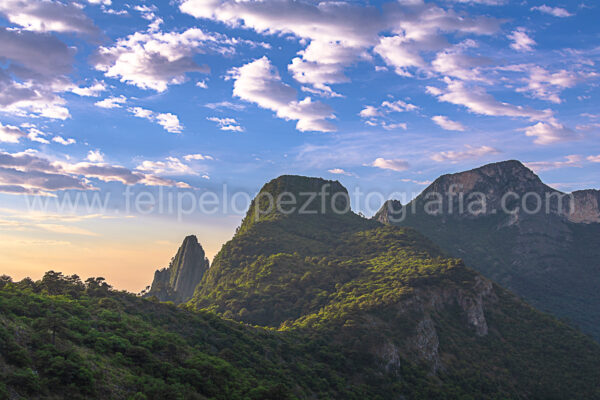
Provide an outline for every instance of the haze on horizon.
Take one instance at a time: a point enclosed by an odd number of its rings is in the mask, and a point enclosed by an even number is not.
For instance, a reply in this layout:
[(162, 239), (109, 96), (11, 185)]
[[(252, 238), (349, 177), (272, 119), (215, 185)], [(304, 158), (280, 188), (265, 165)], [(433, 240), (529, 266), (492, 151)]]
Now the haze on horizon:
[[(590, 0), (560, 2), (484, 0), (334, 2), (198, 0), (127, 2), (115, 0), (4, 0), (0, 5), (0, 211), (0, 273), (38, 278), (48, 269), (88, 276), (103, 276), (117, 288), (138, 291), (148, 285), (156, 268), (166, 266), (185, 235), (196, 234), (211, 259), (239, 224), (243, 213), (222, 209), (212, 214), (160, 212), (154, 206), (131, 211), (124, 200), (129, 187), (135, 196), (169, 194), (185, 196), (183, 203), (214, 191), (220, 201), (236, 192), (255, 194), (266, 181), (285, 173), (339, 179), (350, 192), (406, 193), (409, 199), (440, 175), (506, 159), (520, 159), (550, 185), (564, 191), (600, 187), (600, 100), (598, 96), (600, 49), (599, 6)], [(79, 193), (106, 201), (102, 207), (64, 207), (65, 195), (74, 198)], [(378, 204), (353, 204), (353, 209), (368, 214)], [(30, 207), (35, 196), (50, 202), (44, 209)]]

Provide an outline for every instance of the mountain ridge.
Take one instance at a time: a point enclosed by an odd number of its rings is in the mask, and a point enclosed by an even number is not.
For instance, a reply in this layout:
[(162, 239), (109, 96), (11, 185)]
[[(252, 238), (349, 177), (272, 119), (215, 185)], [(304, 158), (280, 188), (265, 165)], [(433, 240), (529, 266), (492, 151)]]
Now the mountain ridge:
[[(430, 238), (452, 256), (464, 258), (467, 264), (503, 286), (518, 294), (538, 308), (570, 321), (588, 333), (600, 339), (600, 313), (594, 305), (600, 303), (596, 288), (600, 283), (600, 269), (597, 237), (600, 233), (598, 202), (600, 192), (592, 189), (566, 194), (547, 186), (532, 171), (516, 161), (491, 164), (471, 170), (442, 176), (407, 205), (398, 209), (398, 203), (386, 202), (374, 216), (379, 222), (415, 228)], [(487, 208), (483, 211), (476, 208), (475, 212), (459, 212), (456, 198), (466, 199), (478, 192), (484, 194)], [(430, 193), (443, 193), (441, 204), (432, 213), (426, 210), (426, 198)], [(454, 183), (458, 189), (450, 198), (447, 194)], [(543, 205), (539, 212), (528, 212), (537, 209), (536, 203)]]

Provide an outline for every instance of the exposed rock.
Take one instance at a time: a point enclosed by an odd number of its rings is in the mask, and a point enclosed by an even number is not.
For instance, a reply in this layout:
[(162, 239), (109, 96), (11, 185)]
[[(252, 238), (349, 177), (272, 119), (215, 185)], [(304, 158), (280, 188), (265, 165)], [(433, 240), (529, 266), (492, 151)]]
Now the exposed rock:
[(161, 269), (156, 271), (154, 277), (150, 290), (145, 295), (145, 297), (155, 296), (161, 301), (172, 301), (176, 303), (181, 303), (190, 299), (205, 273), (209, 267), (209, 262), (202, 247), (198, 242), (197, 237), (192, 235), (185, 238), (177, 253), (171, 261), (169, 267)]
[(584, 190), (580, 191), (572, 192), (573, 198), (573, 210), (566, 216), (570, 221), (576, 223), (600, 223), (600, 190)]
[[(442, 176), (402, 209), (401, 219), (397, 217), (388, 201), (374, 217), (381, 223), (412, 227), (426, 235), (450, 255), (464, 259), (467, 265), (521, 296), (535, 307), (573, 321), (574, 325), (600, 339), (600, 314), (596, 306), (600, 300), (600, 275), (597, 271), (600, 267), (600, 190), (585, 190), (569, 194), (558, 191), (546, 185), (529, 169), (518, 161), (511, 160), (492, 164), (468, 171)], [(486, 327), (478, 317), (481, 313), (478, 300), (474, 299), (472, 304), (468, 301), (461, 304), (479, 334), (486, 333)]]
[(443, 368), (439, 353), (439, 340), (434, 322), (429, 316), (425, 316), (425, 318), (418, 323), (416, 329), (416, 335), (413, 340), (413, 343), (420, 358), (428, 363), (431, 367), (432, 373), (436, 373)]

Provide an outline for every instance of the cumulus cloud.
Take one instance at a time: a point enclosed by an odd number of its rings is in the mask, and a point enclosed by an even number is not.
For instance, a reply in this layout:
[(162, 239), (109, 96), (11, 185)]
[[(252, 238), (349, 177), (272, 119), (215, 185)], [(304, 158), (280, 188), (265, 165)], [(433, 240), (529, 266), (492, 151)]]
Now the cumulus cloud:
[(94, 84), (88, 87), (74, 87), (71, 91), (76, 94), (80, 96), (91, 97), (97, 97), (103, 92), (107, 90), (106, 84), (104, 82), (100, 82), (96, 81)]
[(138, 107), (132, 107), (127, 110), (135, 116), (139, 118), (143, 118), (160, 125), (167, 131), (171, 133), (181, 133), (184, 127), (181, 125), (177, 116), (171, 113), (157, 113), (151, 110)]
[(127, 99), (125, 96), (121, 95), (117, 97), (109, 97), (100, 101), (94, 103), (95, 106), (108, 109), (119, 108), (121, 108), (123, 104), (127, 103)]
[[(261, 2), (245, 2), (230, 0), (183, 0), (180, 5), (181, 11), (197, 17), (220, 21), (232, 26), (240, 26), (264, 34), (288, 35), (301, 39), (301, 43), (307, 45), (290, 64), (289, 69), (296, 80), (307, 85), (305, 89), (319, 95), (331, 97), (339, 95), (331, 89), (330, 85), (349, 81), (344, 72), (345, 68), (359, 61), (372, 59), (371, 50), (402, 75), (410, 75), (409, 69), (428, 67), (420, 53), (445, 48), (448, 42), (442, 34), (451, 33), (488, 35), (498, 31), (500, 21), (484, 17), (470, 18), (450, 10), (446, 10), (434, 4), (417, 1), (390, 2), (384, 5), (384, 12), (377, 7), (345, 2), (310, 2), (287, 0), (272, 2), (267, 5)], [(386, 32), (387, 36), (380, 36), (380, 32)]]
[(240, 126), (237, 120), (233, 118), (207, 117), (207, 120), (214, 122), (218, 125), (219, 129), (224, 131), (228, 131), (243, 132), (244, 128)]
[(85, 190), (95, 190), (96, 188), (89, 179), (96, 179), (106, 182), (120, 182), (124, 184), (141, 184), (149, 186), (174, 186), (188, 189), (188, 184), (160, 177), (155, 174), (142, 171), (132, 171), (125, 167), (103, 163), (101, 159), (96, 158), (93, 163), (87, 162), (72, 163), (61, 161), (53, 161), (33, 151), (17, 153), (0, 152), (0, 192), (15, 194), (29, 194), (52, 195), (56, 191), (72, 189)]
[(96, 69), (104, 72), (107, 77), (117, 78), (126, 83), (145, 89), (151, 89), (161, 92), (165, 91), (170, 84), (182, 84), (186, 79), (186, 74), (192, 72), (207, 73), (211, 70), (207, 66), (198, 64), (192, 57), (196, 54), (205, 51), (216, 38), (197, 28), (192, 28), (180, 33), (172, 32), (168, 33), (156, 32), (137, 32), (119, 40), (111, 47), (100, 47), (97, 53), (93, 58), (93, 64)]
[(199, 154), (189, 154), (184, 156), (183, 158), (187, 161), (207, 160), (214, 160), (214, 158), (213, 157), (209, 155), (205, 155), (201, 154), (197, 153)]
[(518, 28), (507, 36), (512, 42), (509, 46), (515, 50), (523, 52), (529, 52), (533, 51), (533, 47), (537, 44), (526, 32), (525, 28)]
[(583, 157), (579, 155), (567, 155), (564, 161), (542, 161), (525, 163), (526, 166), (536, 172), (540, 172), (548, 170), (557, 169), (567, 167), (580, 167), (583, 165), (581, 164)]
[(483, 76), (480, 70), (481, 67), (491, 64), (491, 60), (484, 57), (476, 57), (465, 54), (466, 50), (470, 48), (477, 47), (477, 43), (472, 40), (467, 40), (436, 54), (436, 58), (432, 62), (432, 66), (433, 70), (444, 76), (448, 76), (468, 81), (479, 81), (488, 82), (489, 80)]
[(64, 138), (61, 136), (56, 136), (52, 138), (53, 143), (54, 142), (65, 146), (75, 144), (76, 142), (76, 140), (72, 138)]
[(48, 0), (44, 1), (32, 0), (3, 0), (0, 4), (0, 13), (4, 15), (11, 23), (21, 26), (25, 29), (30, 31), (45, 32), (71, 32), (92, 35), (98, 34), (99, 30), (76, 3), (63, 3), (58, 1)]
[(49, 35), (0, 27), (0, 57), (3, 61), (0, 67), (0, 111), (21, 116), (36, 115), (49, 118), (64, 119), (69, 118), (69, 111), (64, 106), (65, 100), (56, 94), (73, 88), (66, 75), (72, 71), (73, 56), (74, 50), (56, 38)]
[(91, 162), (96, 163), (100, 163), (104, 161), (104, 154), (99, 151), (101, 150), (90, 150), (87, 155), (86, 159)]
[(27, 136), (27, 134), (17, 127), (10, 125), (4, 125), (0, 122), (0, 142), (7, 143), (19, 143), (20, 139)]
[(443, 162), (448, 161), (453, 163), (458, 162), (469, 159), (475, 159), (483, 157), (488, 155), (493, 154), (499, 153), (499, 151), (493, 147), (487, 146), (473, 147), (475, 146), (466, 145), (466, 150), (458, 151), (446, 151), (440, 152), (433, 154), (430, 158), (435, 161), (439, 162)]
[(447, 86), (444, 90), (436, 87), (427, 86), (427, 92), (435, 96), (441, 101), (463, 106), (472, 112), (478, 114), (492, 116), (523, 117), (533, 120), (543, 120), (551, 117), (553, 113), (549, 110), (540, 111), (527, 107), (514, 105), (496, 100), (493, 96), (486, 92), (483, 87), (469, 86), (464, 82), (445, 78), (445, 82)]
[(392, 170), (398, 172), (407, 170), (410, 166), (408, 162), (404, 160), (398, 159), (392, 159), (376, 158), (370, 166), (376, 167), (382, 169)]
[(531, 10), (533, 11), (537, 11), (557, 17), (563, 17), (561, 18), (568, 17), (572, 16), (574, 15), (566, 10), (566, 9), (558, 7), (552, 7), (544, 4), (544, 5), (532, 7)]
[(364, 118), (369, 118), (381, 116), (383, 115), (376, 106), (366, 106), (360, 111), (359, 115)]
[(183, 163), (182, 161), (175, 157), (168, 157), (163, 161), (154, 161), (146, 160), (141, 162), (136, 168), (138, 170), (159, 175), (195, 175), (199, 174), (189, 166)]
[(356, 176), (355, 174), (344, 170), (345, 169), (337, 168), (332, 168), (334, 169), (329, 169), (328, 172), (334, 174), (339, 175), (352, 176)]
[(15, 194), (29, 194), (52, 195), (57, 191), (70, 189), (85, 190), (96, 190), (90, 179), (96, 179), (106, 182), (120, 182), (124, 184), (142, 184), (150, 186), (173, 186), (185, 188), (190, 187), (186, 183), (174, 181), (151, 174), (138, 171), (133, 171), (121, 166), (102, 163), (92, 163), (86, 162), (72, 163), (61, 161), (54, 161), (33, 151), (17, 153), (0, 152), (0, 192)]
[(570, 88), (576, 85), (579, 78), (575, 73), (563, 69), (559, 71), (552, 73), (541, 67), (537, 66), (532, 66), (529, 70), (529, 77), (526, 78), (527, 86), (522, 88), (518, 88), (517, 91), (530, 93), (533, 97), (549, 101), (557, 104), (561, 103), (560, 94), (563, 89)]
[(538, 123), (524, 129), (526, 136), (534, 137), (534, 143), (544, 145), (579, 139), (581, 135), (558, 122), (553, 117), (547, 121)]
[(431, 119), (444, 130), (455, 131), (464, 131), (465, 127), (459, 122), (454, 121), (449, 119), (448, 117), (440, 115), (436, 115), (438, 116), (433, 116)]
[(311, 131), (330, 132), (335, 131), (335, 126), (327, 120), (335, 117), (330, 107), (320, 102), (313, 102), (309, 96), (298, 102), (296, 90), (282, 81), (279, 74), (268, 58), (263, 57), (240, 67), (235, 68), (229, 72), (230, 76), (234, 81), (233, 95), (243, 100), (254, 103), (260, 107), (274, 111), (279, 118), (297, 121), (296, 128), (300, 131)]
[(155, 27), (146, 32), (138, 32), (117, 40), (113, 46), (101, 46), (92, 59), (93, 64), (96, 69), (103, 72), (108, 77), (116, 78), (123, 82), (145, 89), (150, 89), (160, 92), (166, 91), (169, 85), (180, 84), (186, 81), (188, 73), (207, 73), (211, 70), (208, 66), (197, 63), (193, 56), (200, 54), (215, 54), (230, 55), (235, 53), (235, 46), (243, 44), (251, 46), (269, 46), (265, 44), (234, 38), (230, 38), (223, 34), (209, 33), (197, 28), (191, 28), (181, 32), (161, 32)]

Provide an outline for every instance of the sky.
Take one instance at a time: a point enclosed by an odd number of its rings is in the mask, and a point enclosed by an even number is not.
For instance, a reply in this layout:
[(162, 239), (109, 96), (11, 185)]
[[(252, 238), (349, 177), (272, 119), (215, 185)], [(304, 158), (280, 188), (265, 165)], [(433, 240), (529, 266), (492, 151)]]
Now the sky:
[(600, 27), (600, 6), (595, 1), (409, 0), (366, 2), (353, 1), (219, 0), (127, 1), (113, 0), (1, 0), (0, 5), (0, 274), (37, 279), (49, 269), (86, 276), (103, 276), (117, 288), (138, 292), (151, 282), (154, 270), (166, 266), (186, 234), (196, 234), (210, 259), (234, 233), (252, 197), (266, 181), (287, 173), (337, 179), (350, 190), (353, 209), (369, 216), (390, 196), (407, 202), (440, 175), (508, 159), (519, 159), (550, 185), (565, 192), (600, 187)]

